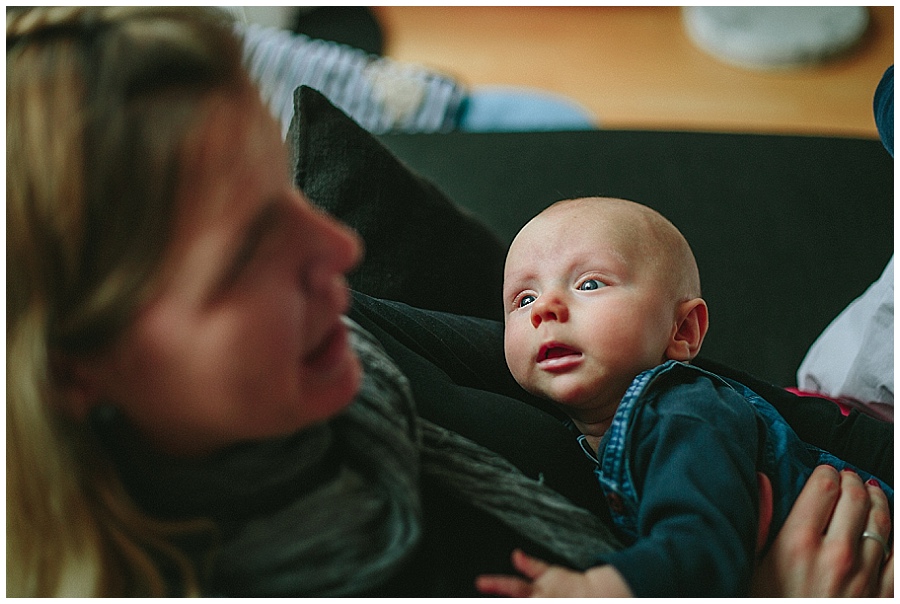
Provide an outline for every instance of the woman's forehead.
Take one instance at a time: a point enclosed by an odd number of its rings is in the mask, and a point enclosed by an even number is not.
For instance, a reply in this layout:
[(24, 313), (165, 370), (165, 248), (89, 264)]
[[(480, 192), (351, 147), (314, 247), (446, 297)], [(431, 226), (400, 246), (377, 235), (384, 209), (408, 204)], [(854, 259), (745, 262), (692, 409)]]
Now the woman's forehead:
[(286, 161), (276, 126), (265, 108), (255, 95), (220, 95), (210, 97), (203, 119), (189, 137), (183, 149), (182, 171), (179, 208), (185, 217), (209, 213), (217, 215), (231, 210), (219, 206), (239, 198), (238, 192), (226, 190), (238, 187), (250, 187), (260, 168), (281, 169), (279, 162), (283, 160), (286, 171)]

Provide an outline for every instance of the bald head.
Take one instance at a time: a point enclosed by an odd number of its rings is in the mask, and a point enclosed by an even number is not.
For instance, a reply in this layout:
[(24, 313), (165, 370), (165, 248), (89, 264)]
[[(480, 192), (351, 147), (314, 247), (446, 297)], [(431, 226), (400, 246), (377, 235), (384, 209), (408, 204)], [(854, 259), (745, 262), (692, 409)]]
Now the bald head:
[(618, 248), (622, 254), (638, 260), (650, 267), (667, 286), (676, 300), (685, 300), (701, 296), (699, 272), (692, 250), (683, 235), (670, 221), (653, 209), (629, 200), (603, 197), (587, 197), (560, 201), (550, 206), (526, 225), (523, 230), (549, 228), (562, 222), (596, 230), (598, 237), (609, 238), (613, 241), (597, 241)]

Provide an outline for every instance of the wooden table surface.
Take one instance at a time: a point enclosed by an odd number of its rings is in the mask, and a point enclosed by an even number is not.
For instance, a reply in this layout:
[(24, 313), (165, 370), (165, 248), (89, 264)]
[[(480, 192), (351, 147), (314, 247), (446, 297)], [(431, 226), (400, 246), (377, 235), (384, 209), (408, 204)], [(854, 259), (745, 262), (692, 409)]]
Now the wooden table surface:
[(870, 7), (870, 27), (859, 44), (845, 55), (817, 66), (781, 71), (757, 71), (726, 65), (694, 46), (683, 30), (679, 7), (444, 7), (387, 6), (374, 8), (385, 37), (385, 56), (425, 65), (449, 73), (468, 85), (521, 85), (567, 95), (589, 110), (603, 127), (617, 129), (660, 129), (829, 135), (878, 138), (872, 115), (872, 94), (884, 70), (893, 63), (893, 6)]

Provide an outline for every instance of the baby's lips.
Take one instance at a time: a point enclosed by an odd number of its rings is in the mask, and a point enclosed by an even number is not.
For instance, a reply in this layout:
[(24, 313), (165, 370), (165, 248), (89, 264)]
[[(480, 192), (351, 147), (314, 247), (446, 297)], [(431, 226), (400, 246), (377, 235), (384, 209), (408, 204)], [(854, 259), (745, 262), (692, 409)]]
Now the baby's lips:
[(578, 350), (570, 346), (555, 342), (551, 342), (541, 346), (536, 360), (539, 362), (549, 359), (562, 357), (572, 355), (577, 355), (581, 353)]

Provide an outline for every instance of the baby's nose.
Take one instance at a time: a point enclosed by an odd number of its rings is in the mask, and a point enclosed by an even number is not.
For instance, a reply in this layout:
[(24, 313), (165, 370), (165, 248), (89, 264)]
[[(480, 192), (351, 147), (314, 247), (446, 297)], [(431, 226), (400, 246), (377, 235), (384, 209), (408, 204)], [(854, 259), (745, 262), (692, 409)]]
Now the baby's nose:
[(566, 306), (559, 296), (551, 294), (546, 294), (539, 297), (532, 305), (532, 322), (535, 328), (545, 321), (553, 321), (564, 322), (568, 320), (568, 311)]

